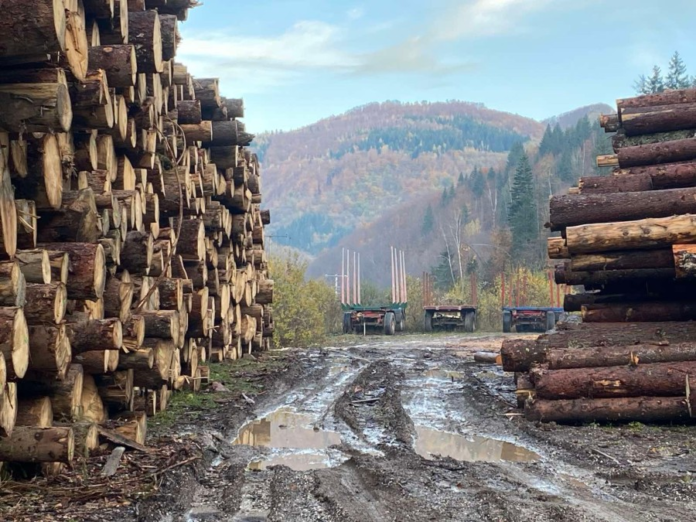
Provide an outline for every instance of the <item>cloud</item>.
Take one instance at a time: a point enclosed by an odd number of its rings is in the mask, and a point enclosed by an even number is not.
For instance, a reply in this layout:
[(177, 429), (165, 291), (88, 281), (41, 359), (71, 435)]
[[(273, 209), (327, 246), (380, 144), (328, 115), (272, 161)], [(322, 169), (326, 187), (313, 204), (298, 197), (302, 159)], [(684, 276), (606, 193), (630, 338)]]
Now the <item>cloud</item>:
[(222, 32), (211, 33), (207, 35), (184, 35), (179, 51), (181, 58), (187, 62), (192, 73), (198, 76), (212, 76), (224, 78), (226, 82), (242, 84), (247, 92), (258, 92), (299, 80), (303, 75), (318, 72), (372, 76), (388, 74), (409, 74), (428, 73), (442, 75), (455, 73), (471, 68), (470, 64), (450, 63), (442, 60), (434, 53), (433, 42), (427, 39), (416, 37), (366, 53), (351, 52), (346, 41), (346, 32), (339, 26), (319, 21), (299, 21), (280, 34), (266, 37), (244, 36)]
[(532, 12), (541, 10), (552, 3), (552, 0), (470, 0), (466, 2), (457, 1), (453, 2), (443, 15), (437, 18), (431, 29), (432, 37), (437, 40), (443, 40), (447, 41), (471, 38), (494, 36), (511, 32), (517, 31), (521, 20), (526, 15)]

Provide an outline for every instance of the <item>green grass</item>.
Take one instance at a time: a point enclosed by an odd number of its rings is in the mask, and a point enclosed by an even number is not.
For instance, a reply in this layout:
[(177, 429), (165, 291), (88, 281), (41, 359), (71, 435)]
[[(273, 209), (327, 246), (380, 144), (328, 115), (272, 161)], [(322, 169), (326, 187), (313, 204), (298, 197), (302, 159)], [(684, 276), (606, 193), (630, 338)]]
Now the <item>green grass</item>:
[(171, 428), (175, 423), (183, 421), (194, 422), (209, 412), (219, 407), (219, 402), (232, 401), (240, 398), (243, 394), (252, 397), (264, 391), (263, 377), (285, 368), (288, 363), (286, 354), (277, 352), (265, 354), (255, 361), (251, 358), (210, 364), (210, 383), (217, 382), (223, 384), (227, 391), (223, 392), (211, 392), (208, 387), (197, 394), (189, 391), (173, 393), (166, 411), (160, 413), (148, 421), (149, 425), (155, 432)]

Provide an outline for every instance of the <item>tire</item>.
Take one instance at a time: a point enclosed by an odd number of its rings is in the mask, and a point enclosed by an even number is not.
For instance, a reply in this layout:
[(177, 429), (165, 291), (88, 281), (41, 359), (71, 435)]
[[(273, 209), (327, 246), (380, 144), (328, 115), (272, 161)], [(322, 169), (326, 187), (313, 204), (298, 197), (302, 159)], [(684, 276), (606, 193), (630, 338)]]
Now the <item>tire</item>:
[(510, 333), (512, 330), (512, 316), (511, 312), (505, 311), (503, 313), (503, 332), (506, 333)]
[(433, 326), (432, 322), (433, 320), (433, 316), (432, 312), (428, 312), (426, 311), (424, 315), (424, 328), (425, 332), (429, 332), (427, 333), (433, 332)]
[(475, 311), (465, 312), (464, 319), (464, 328), (465, 332), (470, 333), (475, 333), (475, 323), (476, 315)]
[(546, 331), (550, 331), (554, 329), (556, 324), (556, 314), (553, 312), (547, 312), (546, 315)]
[(401, 311), (397, 314), (396, 319), (396, 331), (399, 332), (403, 332), (405, 328), (405, 322), (404, 313), (405, 312)]
[(384, 321), (384, 334), (388, 336), (394, 336), (396, 329), (396, 322), (395, 315), (392, 311), (385, 314)]
[(343, 333), (346, 334), (350, 333), (352, 329), (351, 320), (351, 313), (349, 312), (345, 312), (343, 316)]

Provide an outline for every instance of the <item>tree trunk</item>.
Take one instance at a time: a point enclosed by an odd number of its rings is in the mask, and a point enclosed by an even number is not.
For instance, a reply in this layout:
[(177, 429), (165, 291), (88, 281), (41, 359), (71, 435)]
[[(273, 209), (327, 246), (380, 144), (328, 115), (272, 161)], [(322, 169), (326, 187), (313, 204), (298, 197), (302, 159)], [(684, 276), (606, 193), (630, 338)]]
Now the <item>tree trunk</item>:
[(601, 304), (593, 304), (582, 306), (582, 320), (587, 323), (626, 322), (649, 322), (672, 321), (690, 321), (696, 319), (696, 305), (692, 302), (639, 302), (635, 303)]
[(27, 285), (27, 302), (24, 308), (24, 314), (29, 324), (60, 324), (65, 317), (67, 306), (67, 291), (64, 284), (59, 282), (48, 284), (33, 284)]
[(92, 375), (85, 375), (84, 377), (81, 401), (82, 401), (82, 420), (100, 424), (106, 421), (107, 415), (103, 402), (100, 396), (94, 379)]
[(74, 322), (67, 323), (67, 333), (74, 353), (78, 354), (83, 352), (90, 351), (119, 350), (122, 346), (123, 335), (122, 332), (122, 325), (119, 319), (111, 318), (110, 319)]
[(40, 243), (70, 242), (95, 243), (103, 234), (103, 225), (99, 221), (100, 215), (97, 209), (93, 191), (89, 188), (85, 190), (64, 192), (62, 196), (62, 206), (54, 211), (49, 211), (50, 202), (37, 201), (37, 208), (45, 211), (42, 215), (41, 227), (39, 227), (37, 238)]
[(29, 326), (30, 368), (32, 371), (55, 376), (56, 379), (63, 380), (69, 368), (72, 357), (72, 353), (70, 343), (66, 333), (66, 327), (63, 325), (41, 325), (39, 326)]
[(104, 308), (106, 317), (117, 317), (123, 323), (127, 321), (130, 315), (130, 310), (133, 300), (133, 287), (132, 283), (123, 282), (115, 277), (108, 277), (104, 294)]
[(669, 248), (659, 250), (612, 252), (604, 254), (592, 254), (576, 256), (571, 259), (570, 264), (571, 271), (587, 271), (616, 270), (674, 268), (675, 264), (674, 256)]
[(690, 138), (681, 140), (622, 148), (617, 154), (618, 166), (623, 169), (643, 166), (686, 161), (696, 159), (696, 138)]
[(137, 275), (148, 275), (152, 263), (154, 244), (154, 239), (150, 233), (143, 233), (136, 231), (131, 231), (127, 235), (121, 251), (121, 266), (126, 269), (131, 273)]
[(177, 108), (178, 112), (178, 124), (195, 125), (202, 123), (201, 103), (200, 100), (183, 100), (178, 102)]
[(95, 380), (101, 397), (105, 405), (117, 409), (127, 409), (130, 405), (133, 394), (133, 370), (127, 370), (123, 371), (118, 371), (112, 374), (95, 376)]
[(20, 264), (16, 261), (10, 261), (0, 262), (0, 306), (9, 307), (20, 307), (24, 306), (26, 299), (26, 280), (20, 268)]
[(70, 424), (59, 424), (60, 427), (71, 427), (74, 433), (75, 445), (75, 454), (81, 457), (88, 458), (93, 451), (99, 448), (99, 440), (98, 425), (91, 422), (77, 422)]
[(70, 257), (70, 264), (71, 268), (67, 283), (68, 299), (100, 299), (103, 295), (106, 277), (106, 261), (103, 247), (99, 244), (77, 243), (47, 243), (40, 246), (50, 251), (56, 251), (68, 253)]
[(179, 315), (178, 311), (163, 310), (159, 311), (144, 311), (140, 313), (145, 318), (145, 329), (146, 337), (161, 339), (170, 339), (177, 343), (179, 339)]
[(196, 142), (210, 142), (214, 137), (213, 123), (209, 121), (203, 121), (197, 124), (180, 124), (180, 126), (183, 131), (186, 138), (186, 142), (189, 144)]
[(82, 413), (82, 393), (84, 376), (82, 366), (78, 364), (72, 364), (63, 380), (53, 380), (44, 378), (34, 381), (25, 379), (19, 382), (19, 389), (22, 397), (31, 398), (46, 396), (50, 396), (54, 419), (60, 421), (76, 420)]
[(539, 400), (527, 403), (525, 407), (525, 415), (528, 420), (533, 421), (565, 423), (574, 424), (596, 422), (627, 422), (658, 423), (691, 420), (691, 410), (696, 408), (696, 404), (689, 404), (689, 400), (695, 400), (682, 397), (639, 397), (631, 398), (589, 399), (547, 401)]
[(133, 370), (136, 374), (139, 372), (147, 372), (153, 368), (154, 362), (154, 350), (150, 348), (145, 348), (129, 353), (120, 355), (119, 360), (118, 370), (122, 371), (127, 370)]
[(671, 217), (643, 219), (635, 221), (615, 223), (608, 223), (570, 227), (566, 231), (566, 241), (569, 252), (574, 255), (578, 254), (625, 250), (658, 248), (680, 243), (687, 243), (696, 242), (696, 216), (685, 215)]
[(633, 269), (598, 271), (581, 271), (577, 272), (570, 269), (569, 264), (567, 261), (564, 265), (557, 265), (555, 272), (555, 280), (556, 284), (564, 284), (570, 286), (578, 286), (583, 285), (587, 287), (601, 286), (613, 283), (629, 281), (634, 282), (641, 282), (647, 280), (667, 280), (675, 278), (675, 270), (670, 268), (652, 269)]
[(129, 315), (127, 321), (123, 323), (123, 347), (125, 351), (138, 351), (142, 346), (145, 338), (146, 330), (145, 318), (141, 315)]
[(21, 308), (9, 308), (0, 308), (0, 351), (4, 357), (6, 365), (6, 374), (8, 380), (14, 380), (23, 378), (27, 370), (29, 363), (29, 332), (25, 317)]
[(654, 105), (647, 107), (627, 107), (620, 109), (620, 116), (624, 132), (629, 136), (667, 132), (691, 129), (694, 124), (694, 117), (696, 117), (696, 102), (664, 105)]
[(15, 258), (24, 277), (27, 283), (38, 284), (50, 284), (52, 279), (50, 259), (47, 251), (43, 249), (34, 249), (30, 250), (21, 250), (17, 251)]
[(692, 361), (696, 361), (696, 344), (690, 342), (664, 346), (647, 344), (626, 346), (607, 346), (577, 349), (573, 348), (549, 350), (546, 354), (544, 362), (550, 370), (590, 368), (618, 366), (634, 367), (638, 365), (647, 364)]
[(646, 173), (634, 175), (584, 177), (580, 179), (578, 185), (580, 191), (583, 195), (649, 191), (654, 190), (652, 177)]
[(133, 45), (136, 52), (138, 71), (141, 73), (153, 74), (163, 72), (162, 34), (159, 15), (156, 11), (150, 10), (151, 11), (135, 12), (129, 13), (129, 43)]
[(0, 439), (0, 460), (14, 462), (30, 463), (43, 462), (62, 462), (68, 464), (72, 462), (74, 451), (74, 436), (71, 428), (57, 427), (44, 428), (28, 427), (15, 427), (10, 438)]
[(49, 397), (39, 397), (37, 398), (26, 398), (20, 399), (18, 404), (16, 421), (15, 426), (26, 426), (42, 428), (52, 427), (53, 423), (53, 414), (51, 402)]
[(150, 338), (146, 340), (147, 348), (151, 348), (154, 353), (154, 362), (150, 371), (139, 370), (134, 373), (134, 381), (135, 385), (141, 388), (152, 389), (158, 389), (169, 381), (173, 358), (176, 348), (175, 344), (171, 341)]
[(691, 161), (680, 162), (623, 169), (616, 169), (613, 177), (642, 176), (650, 176), (654, 190), (677, 188), (693, 187), (696, 183), (696, 163)]
[(89, 58), (90, 68), (104, 70), (108, 76), (109, 86), (113, 88), (125, 88), (134, 86), (137, 74), (137, 61), (134, 47), (131, 45), (106, 45), (108, 46), (92, 47), (89, 50)]
[(554, 334), (545, 334), (539, 337), (537, 344), (545, 348), (565, 348), (574, 347), (578, 348), (604, 346), (626, 346), (636, 344), (650, 344), (654, 343), (663, 345), (688, 342), (696, 338), (696, 322), (662, 322), (660, 323), (637, 323), (633, 324), (619, 323), (575, 324), (558, 324)]
[(204, 262), (206, 253), (205, 236), (205, 227), (202, 220), (184, 220), (181, 224), (181, 229), (177, 244), (177, 253), (186, 261), (193, 261)]
[(684, 214), (696, 213), (696, 188), (686, 188), (654, 191), (583, 195), (565, 195), (552, 197), (550, 201), (550, 227), (552, 231), (560, 231), (567, 227), (586, 224), (638, 220), (648, 218), (658, 218)]
[(12, 434), (16, 422), (18, 401), (17, 392), (17, 385), (14, 383), (7, 383), (4, 388), (4, 392), (0, 398), (0, 441), (4, 437), (8, 437)]

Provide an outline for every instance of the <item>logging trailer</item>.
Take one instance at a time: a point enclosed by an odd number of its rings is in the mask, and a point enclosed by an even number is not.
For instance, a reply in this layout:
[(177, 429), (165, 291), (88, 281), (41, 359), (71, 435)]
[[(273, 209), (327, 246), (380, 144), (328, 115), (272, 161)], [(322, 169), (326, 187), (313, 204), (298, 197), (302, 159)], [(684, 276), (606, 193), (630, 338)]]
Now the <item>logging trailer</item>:
[(391, 302), (384, 305), (368, 306), (362, 304), (361, 287), (360, 255), (353, 252), (353, 272), (351, 277), (351, 252), (343, 249), (341, 273), (341, 304), (343, 312), (343, 322), (342, 329), (344, 334), (355, 333), (355, 334), (380, 333), (390, 336), (405, 330), (405, 323), (407, 303), (407, 283), (404, 252), (391, 247), (391, 273), (392, 277)]
[(472, 333), (476, 331), (476, 307), (469, 305), (464, 305), (460, 306), (454, 305), (446, 305), (442, 306), (424, 306), (424, 328), (426, 332), (431, 332), (439, 330), (452, 331), (462, 327), (465, 332)]
[(549, 307), (537, 307), (520, 306), (516, 307), (503, 307), (503, 332), (508, 333), (514, 331), (519, 333), (526, 332), (545, 332), (554, 329), (556, 324), (562, 317), (564, 313), (563, 308)]

